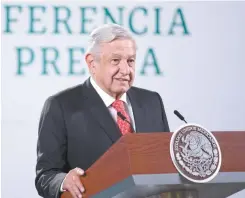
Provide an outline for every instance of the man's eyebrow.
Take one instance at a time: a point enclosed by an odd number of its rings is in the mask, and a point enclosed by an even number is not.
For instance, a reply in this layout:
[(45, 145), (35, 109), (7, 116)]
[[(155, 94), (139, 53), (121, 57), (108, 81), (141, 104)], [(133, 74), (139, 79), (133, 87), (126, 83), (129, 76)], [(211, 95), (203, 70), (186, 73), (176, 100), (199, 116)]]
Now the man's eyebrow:
[(136, 54), (131, 55), (128, 57), (132, 58), (135, 58), (136, 56)]
[[(122, 56), (122, 55), (114, 53), (112, 53), (111, 56), (123, 57)], [(135, 58), (136, 56), (136, 54), (132, 54), (134, 55), (129, 55), (128, 58)]]

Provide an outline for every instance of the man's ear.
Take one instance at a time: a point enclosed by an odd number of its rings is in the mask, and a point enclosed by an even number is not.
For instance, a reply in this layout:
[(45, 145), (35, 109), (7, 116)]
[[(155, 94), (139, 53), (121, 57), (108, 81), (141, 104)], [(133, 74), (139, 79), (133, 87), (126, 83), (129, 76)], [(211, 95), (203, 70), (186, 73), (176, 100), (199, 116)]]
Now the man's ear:
[(88, 53), (87, 55), (86, 53), (85, 60), (88, 66), (90, 73), (92, 73), (93, 75), (95, 68), (95, 60), (93, 55)]

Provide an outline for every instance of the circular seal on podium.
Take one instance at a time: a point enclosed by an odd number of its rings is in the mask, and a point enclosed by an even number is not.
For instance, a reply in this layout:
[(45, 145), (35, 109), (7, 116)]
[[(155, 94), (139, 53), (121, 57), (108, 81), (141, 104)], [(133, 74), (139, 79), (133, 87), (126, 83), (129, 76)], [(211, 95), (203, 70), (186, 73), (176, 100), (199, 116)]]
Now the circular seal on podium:
[(185, 124), (176, 130), (173, 134), (171, 138), (170, 145), (170, 152), (173, 163), (176, 168), (181, 175), (190, 181), (197, 183), (205, 183), (211, 181), (218, 173), (220, 169), (221, 165), (221, 151), (218, 142), (212, 133), (201, 126), (196, 124)]

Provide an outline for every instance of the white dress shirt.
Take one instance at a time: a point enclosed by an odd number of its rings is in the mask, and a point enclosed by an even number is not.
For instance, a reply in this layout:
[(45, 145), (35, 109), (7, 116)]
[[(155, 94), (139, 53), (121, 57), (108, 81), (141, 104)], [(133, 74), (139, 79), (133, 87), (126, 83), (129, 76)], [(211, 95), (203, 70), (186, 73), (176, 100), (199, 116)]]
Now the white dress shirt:
[[(114, 120), (117, 122), (117, 113), (116, 109), (115, 109), (111, 106), (115, 99), (100, 88), (93, 79), (94, 78), (90, 77), (90, 81), (92, 85), (103, 101), (106, 107), (107, 107), (111, 114)], [(131, 104), (128, 98), (126, 93), (125, 93), (121, 96), (120, 101), (121, 99), (124, 103), (126, 112), (127, 112), (131, 120), (130, 120), (135, 132), (135, 124), (133, 112)]]
[[(115, 109), (111, 106), (112, 104), (115, 100), (115, 98), (114, 98), (101, 89), (93, 79), (94, 78), (90, 77), (90, 81), (92, 85), (98, 94), (101, 98), (108, 109), (112, 116), (116, 123), (117, 121), (117, 113), (116, 109)], [(134, 129), (134, 131), (136, 131), (135, 126), (135, 124), (133, 112), (131, 104), (125, 92), (121, 97), (120, 100), (122, 100), (124, 103), (126, 112), (127, 112), (131, 120), (130, 121)], [(63, 185), (64, 179), (61, 185), (60, 190), (62, 192), (66, 191), (64, 190), (63, 189)]]

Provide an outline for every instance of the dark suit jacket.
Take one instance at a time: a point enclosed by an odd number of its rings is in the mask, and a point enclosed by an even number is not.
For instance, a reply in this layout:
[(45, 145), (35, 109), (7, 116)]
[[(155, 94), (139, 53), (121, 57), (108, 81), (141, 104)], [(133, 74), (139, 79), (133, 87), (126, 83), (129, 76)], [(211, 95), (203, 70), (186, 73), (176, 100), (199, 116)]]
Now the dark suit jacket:
[[(58, 198), (60, 195), (60, 186), (67, 172), (75, 167), (79, 167), (86, 170), (116, 142), (121, 136), (120, 130), (111, 115), (109, 111), (100, 97), (92, 86), (88, 79), (84, 84), (66, 90), (48, 98), (43, 108), (40, 120), (37, 147), (37, 155), (36, 176), (35, 183), (38, 193), (45, 198)], [(136, 128), (136, 132), (168, 132), (169, 128), (163, 104), (161, 98), (158, 93), (145, 90), (140, 88), (132, 87), (127, 93), (133, 110)]]

